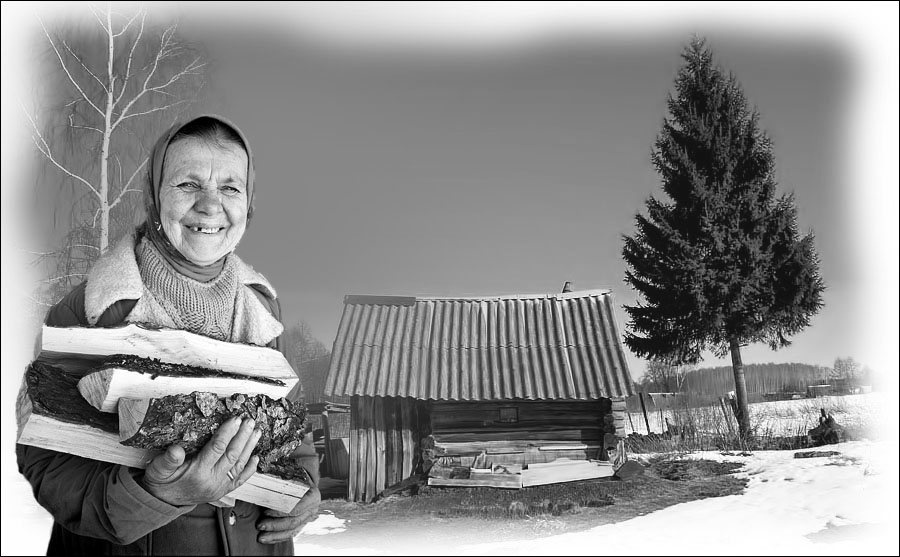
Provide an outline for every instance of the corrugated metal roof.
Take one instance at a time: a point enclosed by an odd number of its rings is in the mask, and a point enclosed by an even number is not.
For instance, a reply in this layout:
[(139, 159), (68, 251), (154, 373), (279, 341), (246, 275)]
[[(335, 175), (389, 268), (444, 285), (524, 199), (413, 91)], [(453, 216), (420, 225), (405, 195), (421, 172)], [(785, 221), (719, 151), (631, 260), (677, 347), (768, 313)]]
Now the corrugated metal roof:
[(426, 297), (345, 296), (344, 310), (335, 342), (325, 393), (331, 395), (403, 397), (438, 400), (570, 399), (583, 400), (630, 395), (634, 393), (608, 289), (555, 294), (452, 298)]

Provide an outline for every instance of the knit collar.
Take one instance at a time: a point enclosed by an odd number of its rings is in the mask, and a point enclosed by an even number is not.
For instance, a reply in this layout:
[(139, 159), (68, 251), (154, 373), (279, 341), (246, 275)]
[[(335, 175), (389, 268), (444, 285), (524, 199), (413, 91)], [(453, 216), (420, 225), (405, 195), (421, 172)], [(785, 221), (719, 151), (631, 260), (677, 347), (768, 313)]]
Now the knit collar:
[[(144, 288), (135, 255), (136, 235), (133, 231), (124, 237), (95, 262), (88, 275), (85, 291), (85, 312), (89, 325), (95, 325), (103, 313), (111, 306), (120, 300), (137, 300), (143, 296)], [(254, 287), (269, 299), (277, 299), (277, 293), (265, 277), (246, 264), (235, 254), (231, 254), (239, 282), (244, 285)]]

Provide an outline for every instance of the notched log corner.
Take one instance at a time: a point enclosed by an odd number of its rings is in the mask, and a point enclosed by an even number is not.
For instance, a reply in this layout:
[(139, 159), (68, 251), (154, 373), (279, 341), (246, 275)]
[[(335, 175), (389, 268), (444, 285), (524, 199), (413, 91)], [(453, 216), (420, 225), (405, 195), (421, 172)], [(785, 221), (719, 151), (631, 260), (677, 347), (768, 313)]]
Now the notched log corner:
[(181, 445), (189, 455), (197, 452), (207, 443), (219, 426), (233, 416), (252, 417), (262, 434), (253, 453), (260, 457), (257, 471), (278, 476), (285, 479), (300, 479), (308, 482), (307, 474), (289, 456), (301, 444), (307, 417), (306, 406), (283, 398), (275, 400), (263, 394), (250, 396), (238, 394), (223, 398), (209, 392), (196, 392), (186, 395), (173, 395), (146, 400), (126, 398), (118, 400), (119, 439), (123, 445), (154, 450), (162, 450), (174, 443)]

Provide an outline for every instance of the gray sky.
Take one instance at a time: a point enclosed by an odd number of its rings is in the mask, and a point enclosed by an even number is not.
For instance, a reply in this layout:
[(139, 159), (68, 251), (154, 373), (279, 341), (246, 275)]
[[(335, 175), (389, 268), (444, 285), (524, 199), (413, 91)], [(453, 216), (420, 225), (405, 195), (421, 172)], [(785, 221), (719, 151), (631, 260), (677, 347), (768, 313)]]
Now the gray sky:
[[(800, 362), (830, 365), (837, 356), (850, 356), (877, 369), (896, 358), (896, 340), (889, 355), (873, 338), (896, 329), (896, 270), (868, 248), (875, 243), (897, 258), (896, 75), (896, 5), (858, 7), (837, 3), (811, 15), (808, 5), (682, 4), (675, 8), (655, 5), (486, 3), (476, 6), (403, 4), (274, 6), (257, 3), (231, 8), (164, 3), (149, 9), (164, 18), (178, 16), (182, 38), (201, 44), (209, 56), (209, 86), (201, 109), (224, 114), (240, 126), (253, 144), (257, 174), (257, 213), (237, 253), (269, 278), (280, 294), (286, 325), (303, 319), (328, 347), (334, 339), (345, 294), (466, 295), (557, 292), (567, 280), (578, 289), (611, 288), (619, 305), (619, 329), (625, 330), (626, 316), (620, 305), (636, 301), (624, 280), (620, 235), (633, 233), (634, 217), (650, 194), (660, 194), (659, 181), (649, 160), (683, 48), (693, 31), (707, 37), (719, 64), (735, 73), (774, 142), (780, 191), (795, 192), (802, 230), (814, 229), (826, 284), (825, 307), (791, 348), (773, 352), (763, 345), (745, 349), (744, 362)], [(866, 75), (884, 47), (893, 49), (886, 86), (876, 99), (894, 99), (890, 128), (868, 136), (857, 131), (861, 107), (869, 102)], [(894, 225), (873, 230), (865, 213), (886, 208), (894, 208), (883, 216)], [(883, 27), (889, 43), (871, 43), (868, 20)], [(882, 148), (894, 158), (880, 161), (878, 174), (863, 166)], [(23, 220), (45, 228), (47, 214), (36, 214)], [(630, 356), (633, 376), (643, 373), (644, 363)], [(10, 203), (4, 186), (4, 224)], [(703, 365), (727, 364), (709, 357)], [(4, 329), (7, 321), (4, 283)]]

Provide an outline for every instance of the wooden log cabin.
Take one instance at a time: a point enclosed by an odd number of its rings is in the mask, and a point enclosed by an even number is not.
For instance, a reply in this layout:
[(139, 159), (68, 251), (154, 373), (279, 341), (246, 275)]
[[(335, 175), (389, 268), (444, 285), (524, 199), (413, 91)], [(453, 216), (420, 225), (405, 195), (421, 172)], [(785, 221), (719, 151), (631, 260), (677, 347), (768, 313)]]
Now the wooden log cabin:
[(442, 485), (469, 485), (477, 475), (484, 486), (521, 487), (521, 481), (492, 474), (498, 471), (514, 474), (530, 465), (570, 459), (583, 462), (607, 460), (607, 449), (624, 436), (624, 398), (634, 392), (614, 314), (611, 294), (607, 289), (551, 294), (453, 298), (382, 296), (346, 296), (324, 394), (351, 397), (349, 496), (353, 501), (371, 501), (386, 489), (418, 473), (447, 480)]

